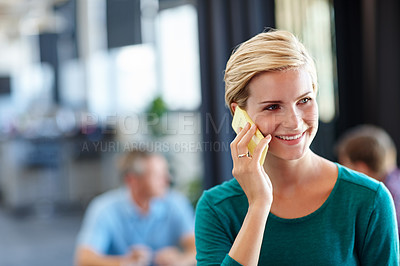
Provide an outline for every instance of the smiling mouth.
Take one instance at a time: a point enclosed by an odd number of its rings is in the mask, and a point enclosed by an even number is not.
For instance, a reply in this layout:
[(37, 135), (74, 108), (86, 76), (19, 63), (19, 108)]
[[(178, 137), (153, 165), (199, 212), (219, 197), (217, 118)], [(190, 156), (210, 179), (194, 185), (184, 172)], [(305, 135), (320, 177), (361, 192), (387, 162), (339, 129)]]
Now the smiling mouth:
[(297, 135), (287, 136), (275, 136), (280, 139), (289, 141), (291, 140), (295, 140), (301, 138), (304, 132)]

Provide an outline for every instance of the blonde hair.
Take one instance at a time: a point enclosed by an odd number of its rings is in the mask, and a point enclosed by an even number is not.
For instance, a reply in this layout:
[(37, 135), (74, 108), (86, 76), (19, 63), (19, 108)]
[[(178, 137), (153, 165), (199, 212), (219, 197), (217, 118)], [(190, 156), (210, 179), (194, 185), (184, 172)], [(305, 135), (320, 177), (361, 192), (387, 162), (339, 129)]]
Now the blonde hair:
[(226, 65), (224, 80), (225, 82), (225, 101), (232, 113), (231, 103), (236, 102), (241, 108), (246, 108), (246, 102), (249, 96), (247, 85), (254, 76), (260, 73), (270, 71), (282, 71), (292, 69), (304, 68), (310, 75), (314, 92), (317, 93), (317, 78), (315, 65), (313, 60), (301, 42), (290, 32), (281, 30), (272, 30), (270, 31), (261, 33), (248, 40), (237, 47), (233, 52)]

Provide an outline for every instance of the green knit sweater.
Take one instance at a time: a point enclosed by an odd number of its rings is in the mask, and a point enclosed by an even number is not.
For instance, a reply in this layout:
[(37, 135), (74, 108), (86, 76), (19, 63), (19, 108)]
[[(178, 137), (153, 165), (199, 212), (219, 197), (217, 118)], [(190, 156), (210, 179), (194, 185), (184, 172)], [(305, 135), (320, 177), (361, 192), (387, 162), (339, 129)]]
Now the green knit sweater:
[[(316, 265), (320, 266), (327, 265), (386, 265), (399, 265), (399, 242), (393, 201), (388, 191), (384, 185), (368, 177), (337, 164), (339, 172), (336, 183), (330, 195), (323, 205), (316, 211), (304, 217), (293, 219), (283, 219), (270, 213), (266, 225), (259, 260), (259, 265)], [(236, 180), (232, 179), (203, 193), (197, 206), (195, 231), (198, 265), (241, 265), (227, 255), (240, 229), (248, 209), (248, 201), (242, 189)]]

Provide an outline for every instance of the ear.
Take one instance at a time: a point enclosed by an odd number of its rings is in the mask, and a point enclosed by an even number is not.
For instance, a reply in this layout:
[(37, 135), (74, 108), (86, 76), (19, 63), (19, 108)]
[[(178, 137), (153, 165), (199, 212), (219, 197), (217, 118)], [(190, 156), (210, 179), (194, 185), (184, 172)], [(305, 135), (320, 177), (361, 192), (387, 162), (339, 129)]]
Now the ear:
[(135, 182), (136, 178), (137, 180), (136, 176), (131, 173), (129, 173), (125, 175), (124, 178), (124, 183), (129, 186), (130, 185)]
[(231, 110), (233, 111), (234, 114), (236, 107), (239, 105), (237, 103), (233, 102), (232, 104), (231, 102), (230, 108), (231, 106)]
[(126, 174), (123, 178), (124, 183), (127, 185), (129, 185), (131, 181), (131, 176), (128, 174)]

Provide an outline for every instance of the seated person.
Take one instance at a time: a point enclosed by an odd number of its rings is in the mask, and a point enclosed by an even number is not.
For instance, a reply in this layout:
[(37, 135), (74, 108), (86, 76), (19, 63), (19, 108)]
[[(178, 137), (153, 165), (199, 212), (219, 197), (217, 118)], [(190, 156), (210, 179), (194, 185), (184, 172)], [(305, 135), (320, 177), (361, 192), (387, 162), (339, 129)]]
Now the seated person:
[(91, 265), (191, 265), (195, 265), (194, 222), (194, 214), (193, 209), (188, 200), (176, 192), (169, 190), (168, 166), (165, 158), (160, 155), (143, 151), (132, 151), (124, 156), (121, 162), (120, 169), (124, 179), (125, 187), (107, 192), (95, 198), (88, 206), (78, 238), (76, 254), (76, 262), (78, 266)]
[(337, 146), (338, 161), (342, 164), (352, 169), (363, 173), (375, 179), (384, 183), (391, 193), (393, 197), (395, 205), (398, 224), (400, 225), (400, 170), (397, 166), (397, 153), (395, 144), (389, 135), (381, 128), (371, 125), (362, 125), (351, 129), (344, 134), (339, 140)]

